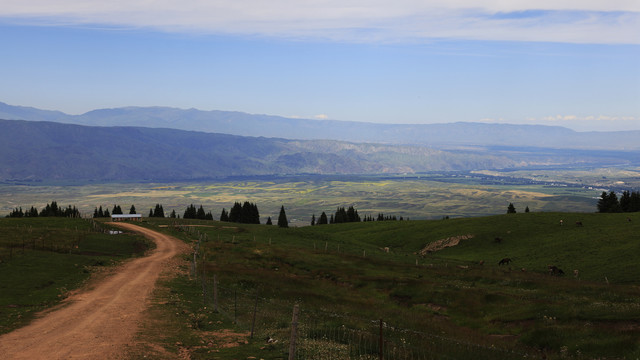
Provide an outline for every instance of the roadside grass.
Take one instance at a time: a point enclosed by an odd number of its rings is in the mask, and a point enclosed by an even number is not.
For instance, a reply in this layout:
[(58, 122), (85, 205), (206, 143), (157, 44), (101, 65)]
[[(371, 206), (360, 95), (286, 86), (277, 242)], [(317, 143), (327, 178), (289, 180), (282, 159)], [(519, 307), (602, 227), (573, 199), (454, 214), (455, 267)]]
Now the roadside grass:
[[(416, 358), (433, 358), (423, 352), (456, 358), (518, 358), (527, 357), (570, 358), (636, 358), (640, 353), (640, 288), (637, 283), (640, 273), (637, 256), (640, 251), (640, 214), (521, 213), (486, 217), (427, 221), (395, 221), (343, 224), (283, 229), (272, 226), (160, 219), (149, 220), (149, 227), (174, 223), (202, 225), (189, 232), (170, 226), (158, 229), (201, 243), (196, 274), (176, 278), (167, 286), (176, 291), (188, 313), (171, 310), (186, 325), (197, 313), (201, 324), (171, 342), (197, 341), (190, 347), (193, 358), (286, 358), (293, 304), (301, 307), (301, 351), (307, 358), (326, 350), (336, 359), (341, 351), (351, 351), (350, 358), (367, 358), (353, 353), (353, 336), (345, 341), (345, 333), (377, 334), (376, 321), (384, 319), (385, 340), (391, 347), (400, 344)], [(255, 295), (259, 294), (255, 339), (225, 347), (215, 343), (226, 330), (245, 335), (250, 329)], [(474, 235), (455, 246), (421, 256), (419, 251), (433, 241), (461, 235)], [(220, 311), (211, 313), (214, 274), (217, 280)], [(551, 276), (546, 265), (554, 265), (564, 269), (564, 276)], [(369, 352), (376, 355), (376, 336), (365, 342)], [(497, 262), (504, 257), (512, 258), (511, 264), (500, 266)], [(267, 336), (280, 340), (276, 345), (263, 341)]]
[(147, 240), (135, 235), (126, 234), (110, 235), (98, 232), (88, 220), (59, 218), (34, 218), (12, 219), (2, 218), (0, 222), (0, 301), (0, 333), (5, 333), (29, 323), (39, 311), (49, 308), (63, 300), (70, 291), (82, 285), (91, 275), (132, 256), (139, 256), (152, 246)]

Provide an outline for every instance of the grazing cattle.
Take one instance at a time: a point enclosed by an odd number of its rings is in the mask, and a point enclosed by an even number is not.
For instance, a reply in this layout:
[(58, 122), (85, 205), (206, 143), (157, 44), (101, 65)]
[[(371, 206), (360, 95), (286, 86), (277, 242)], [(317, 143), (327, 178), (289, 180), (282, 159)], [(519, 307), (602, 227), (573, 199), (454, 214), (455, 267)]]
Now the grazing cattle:
[(484, 260), (481, 260), (479, 263), (479, 265), (482, 265), (480, 266), (484, 265)]
[(501, 265), (505, 265), (509, 264), (512, 260), (509, 258), (504, 258), (500, 260), (498, 264)]
[(579, 274), (579, 270), (575, 269), (573, 271), (575, 279), (576, 278), (578, 278)]
[(503, 239), (500, 237), (495, 237), (494, 240), (495, 243), (501, 243)]
[(563, 226), (563, 221), (561, 218), (560, 222), (560, 226)]
[(633, 220), (629, 217), (627, 217), (627, 221), (630, 222)]
[(556, 275), (561, 276), (559, 275), (564, 275), (564, 271), (556, 266), (552, 265), (548, 265), (549, 273), (552, 275)]
[(576, 226), (583, 226), (583, 223), (581, 221), (577, 221), (575, 222)]

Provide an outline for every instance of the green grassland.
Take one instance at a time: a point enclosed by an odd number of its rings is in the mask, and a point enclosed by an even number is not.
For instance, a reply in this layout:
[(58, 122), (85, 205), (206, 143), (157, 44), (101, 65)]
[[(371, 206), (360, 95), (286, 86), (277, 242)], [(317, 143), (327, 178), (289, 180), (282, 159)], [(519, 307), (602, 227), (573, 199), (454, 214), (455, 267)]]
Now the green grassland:
[[(200, 244), (196, 272), (175, 278), (165, 283), (165, 290), (157, 293), (158, 302), (152, 311), (165, 315), (164, 325), (152, 327), (143, 335), (150, 339), (161, 337), (166, 347), (176, 352), (186, 348), (194, 359), (256, 357), (266, 359), (286, 358), (293, 303), (300, 305), (302, 315), (300, 321), (302, 336), (299, 350), (305, 358), (376, 358), (377, 321), (383, 318), (386, 346), (395, 352), (384, 358), (577, 358), (637, 358), (640, 354), (640, 266), (636, 260), (640, 250), (640, 214), (537, 213), (533, 212), (485, 217), (422, 221), (395, 221), (329, 225), (283, 229), (273, 226), (196, 222), (200, 227), (175, 226), (168, 220), (151, 220), (146, 225)], [(466, 237), (457, 245), (423, 255), (419, 252), (429, 243), (462, 235)], [(256, 337), (248, 339), (255, 299), (259, 293)], [(216, 275), (220, 308), (213, 311), (212, 278)], [(225, 330), (236, 335), (231, 346), (219, 345)], [(556, 265), (565, 271), (563, 276), (550, 276), (547, 265)], [(511, 264), (500, 266), (497, 262), (506, 256), (512, 259)], [(265, 336), (277, 338), (280, 343), (266, 345)], [(363, 343), (369, 345), (368, 351), (360, 352)], [(375, 336), (368, 341), (363, 333)], [(332, 353), (327, 357), (318, 354)]]
[[(116, 203), (126, 210), (132, 204), (145, 216), (157, 203), (162, 204), (166, 214), (174, 210), (181, 215), (189, 204), (202, 205), (217, 218), (224, 207), (228, 211), (235, 201), (249, 201), (258, 205), (262, 222), (268, 217), (276, 218), (281, 206), (285, 207), (292, 226), (309, 225), (312, 215), (319, 216), (322, 212), (333, 213), (337, 207), (355, 206), (361, 216), (368, 215), (376, 217), (378, 213), (412, 219), (439, 219), (446, 216), (453, 217), (485, 216), (504, 213), (509, 203), (513, 203), (519, 213), (528, 206), (531, 211), (557, 211), (592, 212), (596, 210), (596, 201), (602, 190), (584, 188), (580, 186), (553, 186), (547, 183), (486, 178), (480, 178), (470, 173), (433, 173), (423, 174), (388, 176), (314, 177), (279, 177), (248, 180), (216, 181), (197, 183), (169, 183), (84, 184), (72, 186), (0, 184), (0, 214), (9, 212), (17, 207), (28, 208), (33, 205), (39, 208), (53, 200), (64, 206), (71, 203), (89, 216), (98, 205), (111, 210)], [(615, 175), (626, 176), (624, 172), (613, 173), (610, 179), (616, 179)]]
[(83, 219), (50, 218), (8, 219), (0, 218), (0, 333), (7, 332), (30, 321), (38, 311), (51, 307), (65, 298), (70, 291), (78, 287), (94, 273), (100, 272), (124, 259), (134, 256), (139, 256), (152, 245), (147, 240), (131, 234), (108, 235), (104, 233), (105, 227)]

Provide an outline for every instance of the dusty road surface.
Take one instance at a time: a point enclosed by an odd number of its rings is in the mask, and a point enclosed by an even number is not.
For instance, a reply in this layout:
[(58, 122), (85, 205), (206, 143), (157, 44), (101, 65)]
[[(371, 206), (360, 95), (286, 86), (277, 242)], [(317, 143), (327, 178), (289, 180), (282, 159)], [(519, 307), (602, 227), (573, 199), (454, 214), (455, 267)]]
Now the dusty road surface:
[(186, 249), (186, 245), (179, 240), (132, 224), (121, 223), (117, 225), (129, 230), (141, 233), (155, 242), (157, 246), (148, 256), (131, 260), (120, 266), (114, 274), (91, 284), (91, 288), (70, 296), (61, 307), (34, 321), (29, 325), (0, 337), (0, 359), (126, 359), (126, 348), (132, 344), (157, 279), (171, 258)]

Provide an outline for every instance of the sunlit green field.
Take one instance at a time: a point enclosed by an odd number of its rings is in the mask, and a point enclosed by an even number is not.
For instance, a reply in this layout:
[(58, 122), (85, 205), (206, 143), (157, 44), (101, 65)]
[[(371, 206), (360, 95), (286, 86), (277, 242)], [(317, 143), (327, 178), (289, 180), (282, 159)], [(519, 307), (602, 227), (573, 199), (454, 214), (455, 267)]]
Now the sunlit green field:
[(420, 175), (385, 177), (298, 177), (193, 183), (171, 183), (86, 184), (71, 186), (41, 185), (0, 185), (0, 214), (8, 214), (13, 208), (34, 206), (40, 208), (51, 201), (56, 201), (61, 205), (74, 204), (85, 214), (90, 215), (97, 206), (111, 210), (116, 203), (126, 210), (133, 204), (139, 213), (145, 215), (158, 203), (162, 205), (167, 215), (173, 210), (181, 215), (189, 204), (202, 205), (217, 218), (224, 207), (228, 211), (235, 201), (257, 203), (263, 224), (268, 217), (276, 218), (280, 207), (284, 205), (292, 226), (308, 225), (313, 214), (317, 218), (322, 212), (333, 213), (337, 207), (355, 206), (361, 216), (383, 214), (412, 219), (433, 219), (490, 215), (504, 213), (509, 203), (513, 203), (518, 212), (523, 212), (527, 206), (532, 211), (559, 211), (592, 212), (596, 210), (596, 202), (601, 190), (575, 187), (514, 183), (500, 181), (488, 182), (457, 174), (429, 174)]

